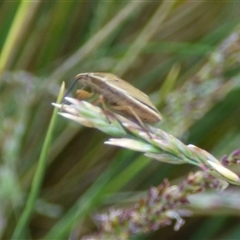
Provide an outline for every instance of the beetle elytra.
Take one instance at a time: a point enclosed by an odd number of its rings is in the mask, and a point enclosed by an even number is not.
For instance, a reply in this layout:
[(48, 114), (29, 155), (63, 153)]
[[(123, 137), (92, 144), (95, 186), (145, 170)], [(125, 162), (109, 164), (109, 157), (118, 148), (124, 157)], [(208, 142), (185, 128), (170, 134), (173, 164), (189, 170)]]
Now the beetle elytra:
[[(156, 108), (152, 103), (147, 95), (136, 88), (127, 82), (114, 75), (110, 73), (82, 73), (77, 75), (76, 78), (78, 80), (85, 86), (89, 86), (92, 90), (93, 94), (95, 92), (109, 105), (111, 110), (117, 112), (121, 115), (137, 120), (140, 122), (153, 123), (161, 121), (161, 116), (159, 112)], [(92, 93), (88, 93), (83, 90), (78, 90), (76, 95), (79, 95), (79, 98), (85, 98), (92, 95)]]

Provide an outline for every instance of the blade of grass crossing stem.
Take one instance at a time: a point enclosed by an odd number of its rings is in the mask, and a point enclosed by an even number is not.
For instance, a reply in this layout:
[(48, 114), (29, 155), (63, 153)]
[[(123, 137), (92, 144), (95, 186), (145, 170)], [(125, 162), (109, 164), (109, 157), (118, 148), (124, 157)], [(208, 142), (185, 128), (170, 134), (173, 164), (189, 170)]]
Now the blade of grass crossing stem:
[[(53, 132), (57, 117), (58, 110), (59, 109), (55, 108), (52, 116), (46, 136), (44, 142), (43, 146), (38, 163), (35, 175), (34, 176), (32, 184), (28, 198), (24, 209), (17, 224), (13, 234), (12, 239), (19, 239), (23, 238), (23, 234), (26, 230), (29, 220), (34, 209), (34, 205), (36, 201), (38, 194), (39, 190), (41, 186), (44, 174), (46, 167), (47, 158), (51, 142)], [(57, 100), (57, 103), (61, 103), (64, 93), (65, 85), (63, 81)]]
[[(122, 167), (125, 163), (117, 158), (111, 165), (106, 172), (103, 173), (98, 179), (89, 189), (63, 217), (59, 221), (49, 232), (43, 239), (61, 239), (66, 238), (66, 235), (69, 234), (73, 227), (75, 222), (79, 223), (86, 215), (93, 211), (94, 207), (102, 201), (106, 201), (106, 197), (103, 195), (110, 192), (113, 193), (117, 191), (131, 179), (150, 162), (148, 161), (138, 161), (141, 159), (138, 159), (131, 164), (127, 169), (123, 170), (122, 171)], [(124, 159), (128, 162), (128, 157)], [(121, 173), (120, 169), (121, 167)]]
[(132, 179), (135, 176), (145, 168), (149, 163), (149, 159), (143, 159), (141, 155), (139, 158), (138, 158), (130, 164), (129, 165), (126, 169), (122, 170), (121, 172), (116, 175), (116, 177), (111, 180), (106, 187), (107, 191), (112, 193), (114, 188), (114, 190), (119, 189)]
[[(87, 214), (91, 212), (104, 200), (102, 196), (106, 193), (106, 189), (108, 188), (108, 184), (111, 179), (118, 173), (128, 159), (125, 159), (125, 161), (119, 161), (119, 159), (115, 159), (108, 168), (90, 187), (76, 202), (71, 208), (55, 225), (44, 237), (45, 240), (52, 239), (67, 239), (66, 236), (70, 234), (75, 224), (79, 224), (80, 221), (85, 218)], [(114, 190), (117, 191), (117, 189)]]
[(24, 36), (25, 32), (28, 28), (29, 22), (30, 24), (32, 18), (40, 3), (40, 1), (39, 0), (31, 1), (27, 1), (21, 0), (23, 1), (17, 1), (20, 2), (12, 24), (9, 32), (0, 54), (0, 82), (4, 70), (8, 69), (9, 67), (12, 63), (12, 59), (14, 59), (15, 55)]
[(180, 70), (180, 66), (176, 64), (171, 68), (171, 69), (166, 78), (162, 86), (161, 87), (161, 91), (160, 89), (159, 93), (160, 105), (159, 103), (158, 107), (161, 108), (165, 105), (165, 100), (166, 102), (167, 97), (172, 90), (174, 86), (179, 75)]

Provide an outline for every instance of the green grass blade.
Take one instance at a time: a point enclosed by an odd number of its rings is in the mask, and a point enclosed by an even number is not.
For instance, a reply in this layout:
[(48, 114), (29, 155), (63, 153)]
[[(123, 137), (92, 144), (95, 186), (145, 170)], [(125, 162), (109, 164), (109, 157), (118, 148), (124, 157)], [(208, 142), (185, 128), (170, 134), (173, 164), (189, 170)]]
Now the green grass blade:
[(40, 2), (41, 1), (21, 1), (10, 30), (2, 50), (0, 56), (0, 76), (2, 75), (3, 71), (7, 68), (8, 68), (15, 56), (16, 52), (16, 50), (21, 42), (20, 40), (22, 39), (24, 34), (27, 29), (28, 24), (31, 22), (30, 20), (38, 6)]
[[(58, 109), (55, 108), (54, 110), (46, 136), (40, 156), (38, 165), (34, 177), (28, 198), (25, 207), (13, 233), (12, 238), (13, 239), (18, 239), (22, 238), (32, 213), (34, 209), (34, 207), (38, 194), (39, 190), (41, 186), (44, 174), (46, 168), (46, 164), (50, 147), (53, 132), (57, 117)], [(57, 100), (59, 104), (62, 100), (64, 92), (64, 83), (63, 83), (60, 90)]]

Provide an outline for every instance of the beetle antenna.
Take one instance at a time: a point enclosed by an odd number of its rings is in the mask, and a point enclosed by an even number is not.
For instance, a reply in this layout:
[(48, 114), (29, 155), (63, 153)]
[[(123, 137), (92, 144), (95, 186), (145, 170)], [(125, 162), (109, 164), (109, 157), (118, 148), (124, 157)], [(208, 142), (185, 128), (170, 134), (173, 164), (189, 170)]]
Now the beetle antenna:
[(66, 96), (70, 95), (69, 94), (73, 89), (79, 80), (80, 79), (76, 79), (72, 84), (67, 90), (63, 98), (63, 102), (62, 102), (63, 104), (65, 100), (64, 100)]

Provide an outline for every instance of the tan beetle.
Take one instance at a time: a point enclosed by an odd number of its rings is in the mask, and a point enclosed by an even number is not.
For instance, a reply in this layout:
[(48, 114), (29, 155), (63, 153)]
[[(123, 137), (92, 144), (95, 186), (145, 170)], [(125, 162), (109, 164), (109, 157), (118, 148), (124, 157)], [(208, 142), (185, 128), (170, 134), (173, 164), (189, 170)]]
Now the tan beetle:
[(89, 98), (95, 93), (99, 93), (99, 99), (103, 104), (104, 108), (106, 102), (111, 110), (131, 119), (137, 120), (144, 129), (145, 128), (142, 122), (151, 123), (159, 122), (162, 119), (160, 113), (152, 103), (147, 95), (136, 88), (127, 82), (118, 77), (113, 74), (109, 73), (103, 73), (98, 72), (94, 73), (81, 73), (76, 76), (76, 82), (79, 81), (85, 86), (89, 86), (93, 92), (91, 93), (81, 89), (77, 91), (77, 95), (79, 99)]

